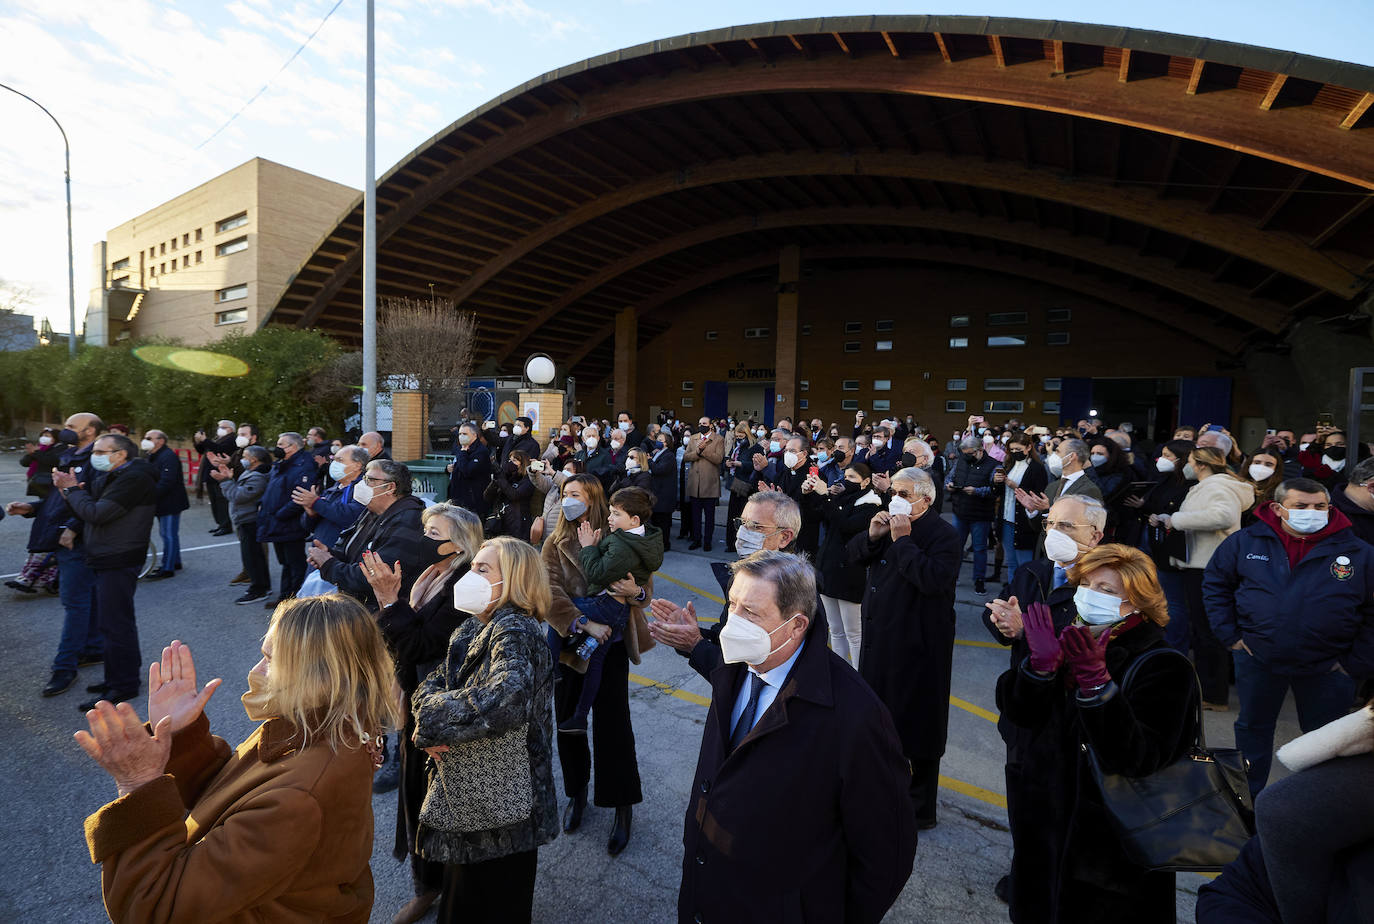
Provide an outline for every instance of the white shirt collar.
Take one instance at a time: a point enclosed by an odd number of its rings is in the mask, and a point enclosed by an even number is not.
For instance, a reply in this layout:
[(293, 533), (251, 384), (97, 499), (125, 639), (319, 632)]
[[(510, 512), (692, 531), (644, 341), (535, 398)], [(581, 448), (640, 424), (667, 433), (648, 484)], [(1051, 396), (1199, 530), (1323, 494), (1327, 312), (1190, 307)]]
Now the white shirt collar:
[(1066, 486), (1074, 482), (1078, 478), (1084, 474), (1084, 470), (1079, 470), (1070, 474), (1066, 474), (1062, 476), (1065, 482)]
[(645, 535), (646, 529), (645, 525), (641, 525), (630, 529), (622, 530), (627, 533), (641, 536)]
[(757, 675), (769, 686), (780, 690), (805, 645), (804, 639), (791, 656), (781, 664), (766, 672), (760, 672), (755, 665), (748, 665), (748, 670)]

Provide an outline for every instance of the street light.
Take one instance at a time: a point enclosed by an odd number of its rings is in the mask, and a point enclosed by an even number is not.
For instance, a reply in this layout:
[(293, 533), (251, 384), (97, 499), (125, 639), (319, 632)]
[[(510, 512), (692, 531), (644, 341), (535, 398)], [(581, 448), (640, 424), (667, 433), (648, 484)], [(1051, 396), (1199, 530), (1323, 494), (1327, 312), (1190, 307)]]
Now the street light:
[(74, 267), (72, 223), (70, 165), (70, 146), (64, 129), (54, 115), (38, 101), (11, 86), (0, 83), (0, 87), (11, 91), (35, 104), (56, 124), (64, 140), (65, 160), (66, 208), (67, 228), (69, 295), (69, 354), (74, 357), (76, 352), (75, 308)]

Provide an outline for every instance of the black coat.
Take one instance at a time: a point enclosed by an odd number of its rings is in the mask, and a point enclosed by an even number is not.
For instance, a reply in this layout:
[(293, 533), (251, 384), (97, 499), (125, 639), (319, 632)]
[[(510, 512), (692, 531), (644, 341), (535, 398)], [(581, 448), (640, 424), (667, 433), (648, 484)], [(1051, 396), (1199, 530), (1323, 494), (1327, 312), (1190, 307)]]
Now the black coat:
[(496, 465), (498, 469), (505, 465), (511, 453), (518, 450), (524, 452), (530, 461), (539, 459), (542, 452), (536, 439), (532, 434), (526, 433), (518, 436), (512, 434), (503, 441), (498, 451)]
[(380, 515), (366, 509), (353, 526), (343, 531), (320, 570), (323, 578), (338, 587), (340, 591), (371, 607), (376, 605), (375, 595), (361, 568), (362, 552), (372, 550), (389, 565), (399, 562), (402, 569), (401, 598), (408, 598), (410, 590), (419, 576), (436, 558), (432, 545), (422, 542), (423, 531), (421, 516), (426, 504), (412, 494), (399, 498)]
[(671, 513), (677, 507), (678, 486), (676, 456), (673, 450), (665, 449), (651, 456), (649, 462), (650, 484), (649, 488), (655, 498), (653, 513)]
[(802, 486), (808, 475), (808, 465), (797, 469), (787, 469), (779, 458), (770, 463), (758, 477), (757, 482), (767, 482), (796, 501), (802, 509), (802, 525), (797, 541), (798, 549), (814, 557), (820, 547), (820, 519), (818, 513), (802, 504), (803, 497)]
[(194, 447), (201, 456), (197, 477), (198, 484), (219, 484), (208, 474), (213, 467), (205, 457), (210, 454), (220, 454), (233, 457), (237, 449), (236, 432), (232, 432), (222, 438), (209, 438), (204, 441), (194, 441)]
[(712, 672), (712, 698), (685, 817), (683, 868), (678, 905), (679, 922), (839, 922), (876, 924), (899, 895), (912, 870), (918, 835), (909, 795), (909, 769), (887, 710), (847, 663), (828, 650), (825, 617), (812, 621), (785, 688), (734, 752), (729, 752), (731, 712), (748, 670), (744, 664), (727, 664)]
[(943, 755), (946, 745), (955, 627), (955, 588), (963, 553), (957, 530), (936, 515), (928, 513), (912, 521), (910, 535), (893, 541), (888, 535), (872, 541), (866, 530), (852, 539), (847, 548), (855, 566), (869, 566), (861, 616), (863, 643), (858, 671), (889, 708), (902, 739), (904, 753), (911, 759), (936, 759)]
[(153, 523), (156, 498), (156, 475), (146, 459), (134, 458), (117, 468), (94, 479), (90, 485), (79, 485), (64, 492), (66, 501), (80, 527), (87, 564), (92, 570), (111, 570), (142, 565), (146, 554)]
[(816, 560), (821, 579), (820, 592), (826, 596), (853, 603), (862, 601), (865, 590), (865, 565), (852, 563), (846, 547), (855, 536), (867, 531), (872, 517), (883, 508), (882, 501), (857, 503), (872, 492), (865, 487), (857, 490), (834, 496), (824, 493), (819, 489), (803, 496), (807, 510), (825, 524), (826, 528)]
[[(963, 520), (975, 522), (991, 522), (999, 518), (996, 508), (994, 474), (1001, 463), (985, 454), (979, 459), (971, 461), (961, 453), (946, 481), (946, 489), (951, 493), (953, 513)], [(967, 494), (962, 490), (967, 487), (972, 487), (980, 493)]]
[(259, 542), (282, 542), (304, 540), (311, 531), (301, 523), (302, 508), (292, 501), (292, 491), (298, 487), (312, 487), (317, 473), (317, 467), (312, 456), (302, 448), (290, 458), (276, 462), (270, 473), (267, 487), (263, 493), (257, 521), (256, 537)]
[(188, 509), (190, 505), (185, 484), (185, 479), (180, 460), (175, 451), (166, 445), (148, 456), (148, 460), (154, 468), (157, 478), (155, 515), (159, 517), (179, 513)]
[(490, 454), (487, 448), (479, 442), (466, 449), (459, 448), (454, 455), (453, 469), (450, 475), (448, 498), (450, 502), (469, 510), (481, 517), (485, 516), (490, 508), (483, 495), (492, 479), (492, 470)]
[[(1184, 658), (1161, 657), (1152, 659), (1125, 692), (1110, 684), (1103, 696), (1081, 703), (1068, 667), (1045, 679), (1033, 673), (1026, 662), (1005, 672), (997, 682), (997, 705), (1006, 719), (1028, 732), (1024, 765), (1025, 797), (1034, 801), (1036, 829), (1019, 841), (1013, 860), (1011, 911), (1016, 920), (1058, 923), (1107, 921), (1152, 924), (1174, 920), (1176, 900), (1174, 874), (1146, 870), (1128, 861), (1113, 830), (1080, 745), (1091, 743), (1107, 771), (1143, 777), (1170, 763), (1193, 743), (1196, 679)], [(1115, 681), (1121, 679), (1134, 661), (1147, 650), (1165, 647), (1162, 629), (1144, 621), (1116, 637), (1106, 649), (1107, 669)]]
[(502, 527), (502, 534), (528, 542), (534, 515), (531, 509), (531, 499), (535, 493), (534, 486), (528, 474), (522, 475), (509, 474), (504, 468), (496, 473), (494, 481), (501, 502), (504, 506), (501, 511)]

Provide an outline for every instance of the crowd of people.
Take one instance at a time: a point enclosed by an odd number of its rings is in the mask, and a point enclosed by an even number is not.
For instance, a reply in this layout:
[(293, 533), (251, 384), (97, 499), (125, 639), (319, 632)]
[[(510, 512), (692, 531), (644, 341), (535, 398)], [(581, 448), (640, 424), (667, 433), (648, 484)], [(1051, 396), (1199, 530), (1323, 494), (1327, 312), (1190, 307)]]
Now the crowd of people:
[[(1161, 773), (1196, 748), (1201, 710), (1228, 711), (1236, 688), (1235, 742), (1249, 763), (1242, 815), (1257, 796), (1259, 835), (1203, 894), (1198, 920), (1315, 920), (1369, 906), (1357, 883), (1374, 855), (1367, 821), (1300, 825), (1305, 798), (1338, 817), (1339, 761), (1364, 800), (1374, 742), (1368, 684), (1374, 669), (1374, 457), (1333, 428), (1272, 432), (1247, 456), (1224, 426), (1181, 427), (1159, 446), (1091, 419), (1053, 428), (973, 416), (946, 442), (910, 417), (844, 422), (660, 417), (642, 429), (627, 410), (611, 421), (565, 420), (542, 449), (531, 420), (458, 422), (445, 497), (427, 504), (377, 432), (331, 442), (323, 429), (279, 433), (269, 449), (254, 425), (225, 420), (194, 438), (217, 536), (238, 536), (240, 598), (274, 611), (243, 705), (260, 727), (236, 750), (212, 735), (201, 710), (219, 682), (198, 686), (189, 647), (173, 641), (149, 674), (147, 730), (133, 707), (142, 668), (133, 599), (154, 521), (163, 555), (149, 581), (176, 577), (186, 481), (164, 433), (148, 430), (140, 446), (90, 413), (73, 415), (26, 453), (31, 501), (10, 503), (6, 512), (34, 519), (17, 592), (57, 591), (66, 615), (46, 697), (69, 690), (81, 665), (105, 665), (79, 744), (114, 776), (119, 796), (86, 823), (113, 919), (169, 920), (203, 907), (255, 916), (365, 920), (371, 907), (371, 790), (399, 793), (394, 856), (409, 863), (415, 894), (394, 919), (415, 922), (437, 902), (440, 921), (529, 920), (540, 845), (581, 828), (588, 799), (615, 812), (606, 852), (626, 851), (642, 790), (628, 696), (629, 668), (657, 643), (672, 648), (712, 685), (712, 701), (685, 810), (679, 920), (880, 920), (910, 877), (920, 832), (937, 826), (937, 787), (947, 740), (958, 582), (965, 569), (988, 632), (1011, 656), (996, 685), (1013, 853), (1010, 872), (994, 885), (1015, 922), (1173, 921), (1174, 873), (1133, 859), (1093, 777), (1102, 768), (1136, 779)], [(714, 623), (654, 594), (654, 580), (674, 542), (712, 552), (721, 502), (728, 506), (723, 548), (736, 559), (713, 564), (726, 603)], [(1265, 796), (1279, 710), (1291, 689), (1308, 748), (1279, 799)], [(1300, 864), (1305, 876), (1267, 869), (1259, 851)], [(280, 568), (274, 593), (267, 547)]]

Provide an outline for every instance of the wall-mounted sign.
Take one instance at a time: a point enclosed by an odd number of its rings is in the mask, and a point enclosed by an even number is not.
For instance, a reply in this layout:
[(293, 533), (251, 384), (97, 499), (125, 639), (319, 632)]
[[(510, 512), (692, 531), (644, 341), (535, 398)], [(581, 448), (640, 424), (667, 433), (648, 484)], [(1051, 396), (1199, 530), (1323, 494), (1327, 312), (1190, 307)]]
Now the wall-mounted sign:
[(749, 368), (739, 367), (728, 371), (727, 378), (733, 380), (771, 380), (776, 378), (775, 369), (771, 368)]

